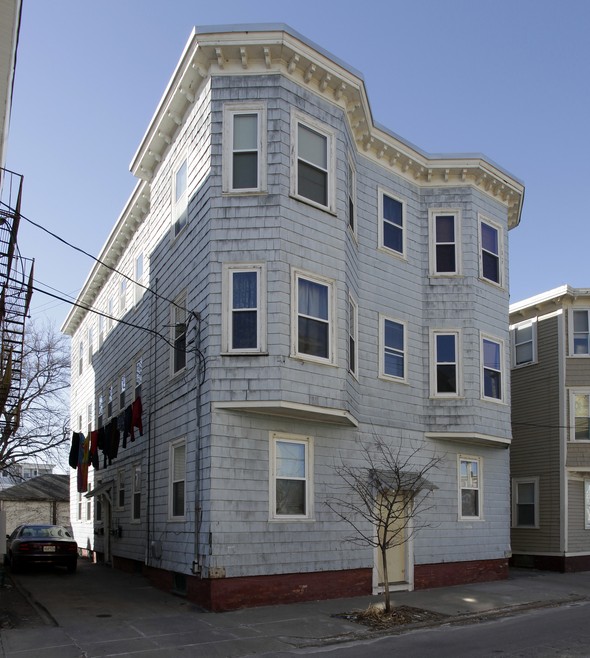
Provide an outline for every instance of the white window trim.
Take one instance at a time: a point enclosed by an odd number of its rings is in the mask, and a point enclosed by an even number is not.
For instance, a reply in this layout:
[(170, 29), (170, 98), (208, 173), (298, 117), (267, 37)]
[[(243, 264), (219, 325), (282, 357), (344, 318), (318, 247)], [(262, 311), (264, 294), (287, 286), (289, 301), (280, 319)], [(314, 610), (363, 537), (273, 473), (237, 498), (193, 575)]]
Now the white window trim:
[(126, 313), (127, 309), (127, 292), (128, 284), (126, 277), (122, 276), (119, 283), (119, 315), (122, 317)]
[[(169, 367), (170, 379), (175, 378), (186, 372), (188, 361), (187, 337), (186, 330), (187, 332), (188, 311), (186, 310), (187, 296), (186, 292), (184, 292), (175, 298), (174, 303), (170, 305), (170, 350)], [(176, 313), (181, 311), (178, 307), (185, 307), (185, 363), (183, 367), (176, 370), (174, 365), (175, 351), (175, 342), (177, 338), (175, 331), (177, 318)]]
[[(457, 209), (431, 208), (429, 212), (429, 260), (430, 276), (437, 277), (457, 277), (462, 275), (461, 230), (461, 211)], [(436, 268), (436, 216), (453, 216), (455, 220), (454, 224), (455, 240), (455, 272), (438, 272)]]
[[(126, 502), (128, 498), (127, 494), (126, 481), (125, 482), (126, 474), (125, 469), (118, 469), (116, 473), (116, 485), (115, 498), (113, 502), (113, 506), (114, 510), (120, 511), (124, 510)], [(121, 488), (125, 493), (123, 505), (120, 505), (120, 492)], [(123, 484), (123, 487), (120, 486), (122, 480)]]
[[(130, 522), (134, 524), (140, 524), (142, 521), (141, 514), (142, 492), (142, 477), (141, 479), (142, 470), (141, 465), (135, 464), (132, 468), (131, 496), (130, 513)], [(136, 511), (135, 496), (139, 492), (139, 516), (135, 519), (135, 509)], [(138, 492), (135, 487), (136, 475), (139, 471), (139, 481), (140, 487)]]
[(576, 354), (574, 350), (574, 311), (586, 311), (589, 316), (589, 328), (590, 326), (590, 309), (583, 307), (574, 307), (576, 306), (568, 308), (568, 357), (586, 359), (590, 358), (590, 344), (588, 353)]
[[(527, 529), (537, 529), (540, 527), (539, 520), (539, 477), (516, 477), (512, 479), (512, 528)], [(518, 484), (528, 484), (530, 483), (534, 484), (534, 525), (518, 525)]]
[[(335, 183), (336, 173), (335, 132), (327, 125), (318, 121), (310, 116), (297, 111), (292, 111), (291, 118), (291, 169), (290, 173), (291, 189), (291, 196), (305, 203), (336, 215), (336, 187)], [(321, 204), (298, 193), (298, 124), (306, 126), (327, 138), (327, 205)]]
[[(479, 249), (479, 278), (487, 283), (503, 289), (505, 276), (504, 269), (504, 236), (502, 227), (482, 214), (478, 212), (478, 227)], [(499, 281), (497, 282), (483, 276), (483, 252), (482, 225), (484, 223), (495, 229), (498, 233), (498, 267)]]
[(139, 382), (139, 386), (143, 386), (143, 354), (139, 354), (133, 361), (133, 381), (134, 385), (132, 391), (133, 389), (133, 401), (137, 396), (138, 381), (137, 372), (137, 367), (141, 362), (141, 381)]
[(575, 417), (576, 419), (575, 410), (575, 395), (582, 395), (590, 397), (590, 387), (577, 387), (569, 389), (569, 414), (570, 422), (569, 441), (573, 443), (582, 444), (586, 444), (590, 443), (590, 440), (580, 439), (575, 439)]
[[(432, 329), (430, 332), (430, 356), (429, 363), (431, 364), (430, 371), (430, 393), (432, 398), (458, 398), (463, 396), (462, 358), (462, 334), (460, 330), (456, 329)], [(451, 393), (447, 392), (437, 392), (437, 367), (438, 363), (437, 359), (436, 342), (437, 335), (455, 335), (455, 346), (456, 358), (455, 362), (456, 370), (456, 392)]]
[[(359, 343), (358, 334), (358, 305), (355, 299), (349, 294), (348, 300), (349, 302), (348, 336), (349, 337), (348, 344), (348, 371), (358, 380), (359, 363), (358, 358), (359, 350), (358, 341)], [(354, 370), (351, 370), (350, 365), (350, 338), (352, 337), (354, 341), (354, 351), (353, 355), (354, 363)], [(351, 334), (350, 319), (350, 310), (352, 310), (352, 314), (353, 316), (352, 321), (353, 325)]]
[[(186, 519), (186, 508), (187, 502), (186, 498), (187, 488), (186, 465), (186, 453), (187, 443), (185, 438), (184, 438), (171, 442), (169, 449), (169, 457), (168, 461), (169, 467), (168, 505), (168, 521), (182, 521)], [(183, 515), (173, 516), (173, 485), (175, 484), (173, 471), (175, 450), (183, 445), (185, 449), (184, 480), (184, 511)]]
[[(511, 356), (511, 365), (512, 369), (517, 369), (533, 365), (538, 363), (537, 344), (537, 318), (532, 318), (532, 319), (511, 325), (510, 326)], [(528, 326), (532, 326), (532, 360), (528, 362), (519, 364), (516, 363), (516, 335), (518, 330)]]
[[(390, 190), (379, 186), (377, 189), (378, 197), (378, 249), (388, 254), (405, 261), (407, 260), (407, 208), (405, 200)], [(384, 244), (384, 211), (383, 196), (385, 195), (401, 203), (402, 209), (402, 252), (399, 252), (389, 247)]]
[[(329, 365), (336, 365), (336, 288), (335, 281), (331, 279), (299, 269), (292, 268), (291, 275), (291, 334), (292, 338), (291, 343), (291, 357), (307, 361)], [(329, 296), (328, 305), (328, 329), (329, 351), (328, 358), (318, 357), (298, 352), (298, 283), (299, 279), (305, 279), (327, 287)]]
[(88, 364), (90, 368), (92, 366), (94, 351), (94, 327), (90, 325), (87, 329), (87, 341), (88, 345), (87, 347), (88, 351), (87, 354)]
[(84, 341), (80, 339), (78, 350), (78, 376), (82, 376), (84, 369), (84, 358), (85, 350)]
[[(224, 263), (223, 268), (222, 295), (223, 302), (222, 347), (222, 354), (264, 354), (267, 350), (267, 322), (266, 293), (266, 263)], [(253, 272), (257, 272), (257, 294), (258, 298), (257, 317), (257, 344), (255, 348), (240, 349), (232, 348), (232, 325), (233, 306), (232, 302), (233, 294), (233, 273), (238, 272)]]
[[(481, 400), (502, 404), (504, 404), (506, 400), (506, 360), (504, 340), (487, 334), (481, 333), (480, 336), (480, 389)], [(498, 344), (500, 347), (500, 359), (501, 363), (500, 380), (501, 394), (500, 398), (490, 397), (485, 395), (484, 357), (484, 340), (486, 340)]]
[[(379, 313), (379, 378), (395, 382), (404, 383), (408, 383), (408, 325), (406, 321)], [(403, 359), (404, 357), (404, 377), (402, 378), (385, 373), (385, 321), (390, 321), (403, 326), (404, 332)]]
[[(225, 103), (223, 110), (223, 133), (222, 138), (223, 142), (222, 151), (223, 155), (222, 172), (222, 193), (227, 194), (241, 195), (265, 193), (267, 189), (267, 109), (265, 103)], [(253, 188), (233, 188), (233, 140), (234, 116), (242, 114), (257, 114), (258, 148), (258, 168), (257, 175), (258, 185)]]
[[(137, 306), (141, 302), (146, 291), (145, 285), (146, 277), (146, 261), (145, 252), (140, 251), (135, 254), (133, 261), (134, 283), (134, 305)], [(142, 271), (141, 276), (138, 276), (138, 270), (137, 265), (140, 258), (142, 263)]]
[(119, 374), (118, 380), (118, 400), (119, 412), (121, 412), (130, 404), (127, 395), (128, 388), (129, 390), (127, 373), (128, 372), (124, 371)]
[[(181, 155), (177, 157), (171, 170), (170, 200), (171, 202), (171, 235), (172, 241), (176, 239), (186, 230), (188, 223), (189, 175), (189, 160), (187, 151), (183, 151)], [(176, 182), (177, 172), (186, 164), (186, 187), (180, 199), (176, 200)], [(177, 229), (178, 220), (184, 213), (185, 219), (183, 225)]]
[[(270, 504), (269, 517), (270, 521), (280, 521), (284, 522), (295, 521), (307, 521), (314, 520), (314, 477), (313, 454), (313, 437), (279, 432), (269, 432), (269, 500)], [(306, 509), (307, 513), (304, 515), (280, 515), (276, 513), (276, 443), (280, 441), (305, 444), (306, 474), (305, 480), (306, 484)]]
[[(469, 455), (459, 454), (457, 458), (458, 502), (458, 519), (461, 521), (484, 521), (483, 508), (483, 458), (481, 457)], [(461, 461), (478, 462), (478, 485), (477, 489), (478, 493), (478, 516), (462, 516), (462, 491), (463, 487), (461, 485)]]

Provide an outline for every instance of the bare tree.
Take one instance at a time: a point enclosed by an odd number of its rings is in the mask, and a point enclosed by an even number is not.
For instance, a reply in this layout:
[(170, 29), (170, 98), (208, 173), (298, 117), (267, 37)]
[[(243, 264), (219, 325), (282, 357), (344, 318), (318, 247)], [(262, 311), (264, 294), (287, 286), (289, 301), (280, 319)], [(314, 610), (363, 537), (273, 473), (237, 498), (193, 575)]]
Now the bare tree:
[(343, 463), (335, 468), (345, 487), (342, 495), (333, 496), (327, 502), (328, 507), (339, 517), (352, 527), (355, 534), (348, 539), (352, 542), (377, 548), (381, 557), (383, 572), (385, 613), (391, 612), (391, 605), (388, 572), (388, 550), (407, 543), (419, 530), (432, 525), (423, 516), (431, 508), (430, 495), (436, 487), (428, 481), (428, 474), (439, 466), (441, 457), (425, 458), (422, 448), (402, 446), (392, 447), (378, 436), (372, 446), (363, 444), (364, 465), (360, 466)]
[(45, 461), (56, 459), (68, 440), (69, 430), (67, 394), (69, 383), (69, 352), (67, 339), (50, 326), (29, 321), (26, 329), (22, 359), (22, 375), (18, 395), (9, 397), (13, 401), (8, 403), (6, 397), (2, 397), (0, 409), (0, 469), (14, 474), (16, 465), (24, 462)]

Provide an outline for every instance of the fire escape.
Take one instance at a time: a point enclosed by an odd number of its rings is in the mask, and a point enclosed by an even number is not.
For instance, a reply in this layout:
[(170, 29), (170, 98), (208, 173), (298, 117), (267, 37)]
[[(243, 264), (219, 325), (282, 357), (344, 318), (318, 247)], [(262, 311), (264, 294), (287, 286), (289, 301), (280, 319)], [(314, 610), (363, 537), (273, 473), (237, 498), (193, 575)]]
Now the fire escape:
[(2, 454), (7, 440), (18, 428), (20, 421), (20, 396), (23, 360), (25, 322), (28, 312), (32, 292), (33, 272), (33, 261), (21, 256), (17, 242), (17, 234), (19, 229), (23, 176), (0, 167), (0, 361), (0, 436), (2, 440), (0, 447), (0, 464), (8, 456)]

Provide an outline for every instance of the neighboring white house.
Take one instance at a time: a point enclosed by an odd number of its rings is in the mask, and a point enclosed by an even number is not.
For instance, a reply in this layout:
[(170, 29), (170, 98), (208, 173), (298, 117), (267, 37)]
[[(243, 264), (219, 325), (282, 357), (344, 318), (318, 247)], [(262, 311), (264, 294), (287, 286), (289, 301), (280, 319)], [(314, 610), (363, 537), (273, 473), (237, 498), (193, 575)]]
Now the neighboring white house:
[(508, 320), (508, 231), (519, 223), (524, 190), (522, 183), (481, 155), (428, 155), (373, 121), (362, 75), (283, 24), (195, 29), (130, 166), (139, 181), (117, 221), (62, 329), (72, 337), (72, 427), (85, 435), (123, 422), (134, 400), (142, 400), (143, 435), (121, 439), (117, 456), (89, 472), (89, 492), (77, 491), (77, 471), (71, 471), (72, 522), (78, 543), (116, 567), (140, 569), (159, 586), (173, 589), (214, 610), (269, 603), (364, 594), (379, 590), (378, 561), (372, 549), (350, 542), (351, 531), (325, 504), (340, 483), (334, 468), (342, 461), (362, 465), (362, 447), (378, 436), (394, 447), (421, 448), (422, 459), (441, 457), (441, 467), (431, 474), (434, 507), (425, 520), (431, 525), (391, 556), (389, 578), (395, 587), (407, 589), (506, 577), (510, 546), (509, 447), (511, 441)]
[(0, 491), (6, 488), (38, 476), (48, 474), (52, 474), (55, 466), (51, 464), (32, 462), (23, 462), (11, 465), (10, 469), (0, 471)]

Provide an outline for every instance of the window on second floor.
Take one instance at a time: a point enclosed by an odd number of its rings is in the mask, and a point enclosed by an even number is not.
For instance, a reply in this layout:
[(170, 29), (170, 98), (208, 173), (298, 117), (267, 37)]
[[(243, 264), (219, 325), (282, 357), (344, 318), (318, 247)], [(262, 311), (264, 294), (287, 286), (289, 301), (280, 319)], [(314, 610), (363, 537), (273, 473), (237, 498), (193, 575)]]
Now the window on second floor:
[(571, 309), (568, 317), (569, 331), (569, 354), (572, 356), (586, 356), (590, 355), (590, 324), (589, 317), (590, 311), (586, 309)]
[(258, 103), (243, 103), (238, 104), (227, 104), (224, 108), (223, 159), (223, 191), (227, 193), (243, 193), (264, 191), (266, 187), (266, 108), (264, 104)]
[(119, 397), (119, 408), (121, 411), (125, 409), (126, 403), (126, 375), (127, 374), (123, 373), (120, 378)]
[(536, 362), (536, 334), (537, 324), (534, 320), (518, 324), (511, 328), (512, 350), (512, 366), (516, 367), (530, 364)]
[(499, 228), (487, 221), (480, 220), (480, 275), (482, 279), (502, 286), (502, 234)]
[(144, 257), (143, 253), (139, 253), (135, 258), (134, 265), (134, 279), (135, 283), (134, 288), (134, 302), (137, 306), (141, 300), (145, 292), (144, 273)]
[(378, 195), (379, 223), (379, 247), (394, 253), (400, 256), (404, 256), (405, 252), (405, 232), (404, 228), (405, 220), (405, 212), (404, 203), (390, 194), (378, 189)]
[(434, 211), (430, 210), (430, 274), (436, 276), (445, 276), (460, 274), (460, 258), (459, 217), (458, 211)]
[(352, 232), (356, 235), (356, 172), (353, 164), (350, 158), (347, 161), (347, 187), (348, 205), (347, 209), (348, 219), (348, 225)]
[(492, 338), (482, 336), (481, 342), (482, 382), (482, 395), (483, 399), (503, 401), (503, 342)]
[(84, 342), (80, 340), (79, 346), (78, 367), (78, 375), (82, 375), (83, 374), (84, 362)]
[(459, 342), (459, 333), (455, 331), (434, 331), (432, 334), (432, 341), (433, 359), (431, 373), (431, 392), (433, 396), (448, 397), (455, 397), (461, 394), (460, 373), (461, 375), (459, 359), (460, 355)]
[(394, 379), (402, 381), (406, 380), (406, 324), (380, 315), (380, 376), (390, 379)]
[(570, 440), (581, 441), (590, 441), (590, 390), (572, 390), (570, 393), (570, 423), (571, 427)]
[(88, 365), (92, 365), (93, 354), (94, 350), (94, 334), (92, 326), (88, 328), (87, 334), (88, 354)]
[(255, 264), (225, 264), (224, 269), (223, 294), (224, 300), (223, 351), (230, 353), (255, 353), (264, 351), (266, 347), (266, 320), (265, 269), (263, 265)]
[(333, 318), (334, 290), (333, 281), (306, 274), (293, 270), (293, 348), (293, 356), (302, 357), (316, 361), (334, 363), (334, 322)]
[(142, 385), (143, 375), (143, 360), (141, 356), (136, 359), (135, 365), (135, 379), (134, 398), (136, 399), (141, 396)]
[(334, 211), (334, 185), (335, 167), (333, 149), (334, 135), (328, 128), (311, 119), (294, 114), (293, 118), (292, 139), (293, 148), (292, 179), (292, 193), (297, 197), (329, 211)]

